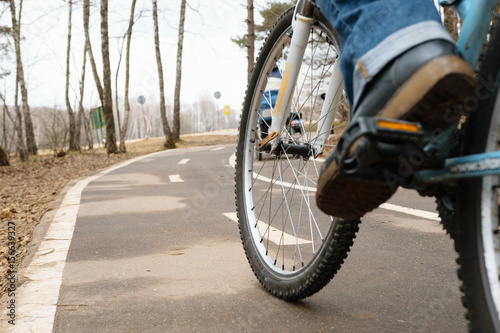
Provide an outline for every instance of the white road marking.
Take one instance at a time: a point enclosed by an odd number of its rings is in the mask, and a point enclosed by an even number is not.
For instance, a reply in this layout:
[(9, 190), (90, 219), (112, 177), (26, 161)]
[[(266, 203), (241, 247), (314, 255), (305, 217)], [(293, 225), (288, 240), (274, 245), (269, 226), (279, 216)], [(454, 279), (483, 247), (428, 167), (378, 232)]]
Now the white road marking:
[[(311, 244), (311, 241), (299, 238), (296, 237), (287, 233), (283, 233), (272, 226), (270, 229), (268, 224), (264, 222), (259, 220), (258, 223), (259, 230), (261, 235), (264, 235), (266, 240), (269, 238), (270, 241), (277, 245), (283, 244), (286, 245), (293, 245), (300, 244), (298, 245), (307, 244)], [(223, 213), (223, 215), (235, 222), (238, 223), (238, 220), (236, 212), (230, 213)]]
[(166, 152), (159, 152), (153, 154), (141, 156), (110, 167), (94, 176), (83, 179), (68, 190), (49, 227), (45, 236), (24, 275), (26, 282), (17, 289), (15, 303), (21, 305), (22, 310), (16, 313), (16, 324), (14, 328), (6, 322), (7, 312), (3, 311), (0, 331), (39, 332), (52, 332), (59, 296), (63, 272), (67, 255), (72, 239), (80, 204), (82, 192), (89, 183), (113, 171), (148, 157)]
[(384, 203), (379, 206), (379, 208), (404, 213), (410, 215), (415, 216), (426, 219), (437, 221), (441, 221), (438, 214), (433, 212), (431, 212), (415, 209), (405, 207), (392, 204), (388, 203)]
[(182, 160), (177, 164), (182, 165), (187, 164), (190, 160), (191, 159), (184, 159)]
[[(388, 203), (385, 203), (381, 205), (380, 204), (379, 208), (399, 212), (418, 217), (425, 219), (437, 221), (441, 221), (437, 213), (405, 207)], [(279, 181), (281, 180), (276, 180), (275, 184), (282, 185), (286, 187), (290, 187), (295, 186), (295, 188), (310, 192), (315, 192), (318, 190), (313, 187), (305, 187), (301, 185), (284, 182)], [(254, 178), (269, 183), (272, 181), (271, 179), (261, 175), (254, 174)], [(229, 163), (234, 169), (236, 162), (236, 158), (234, 154), (232, 154), (229, 159)]]
[(211, 151), (218, 151), (223, 149), (226, 147), (219, 147), (211, 149)]
[(228, 162), (231, 167), (234, 168), (236, 167), (236, 153), (234, 153), (229, 157), (229, 161)]
[(278, 179), (275, 181), (271, 180), (271, 179), (261, 175), (258, 175), (254, 174), (254, 178), (258, 179), (265, 182), (269, 183), (273, 181), (275, 185), (279, 185), (280, 186), (282, 185), (289, 188), (293, 187), (296, 189), (303, 190), (305, 194), (306, 193), (311, 192), (315, 193), (317, 190), (315, 187), (298, 185), (299, 184), (294, 184), (286, 182), (284, 182)]
[(177, 175), (169, 175), (169, 178), (172, 183), (177, 183), (184, 182), (184, 181), (180, 176), (180, 175), (175, 174)]

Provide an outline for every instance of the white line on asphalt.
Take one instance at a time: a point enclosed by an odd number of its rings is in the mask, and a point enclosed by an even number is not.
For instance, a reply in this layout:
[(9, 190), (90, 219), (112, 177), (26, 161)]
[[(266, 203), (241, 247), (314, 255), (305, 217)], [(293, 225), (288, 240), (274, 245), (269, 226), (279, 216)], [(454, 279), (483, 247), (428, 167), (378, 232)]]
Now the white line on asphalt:
[[(258, 224), (260, 235), (264, 235), (266, 240), (269, 238), (270, 241), (277, 245), (293, 245), (300, 244), (298, 245), (307, 244), (311, 244), (311, 241), (299, 238), (287, 233), (283, 233), (272, 226), (270, 229), (268, 224), (260, 220), (259, 219)], [(238, 223), (238, 220), (236, 212), (230, 213), (223, 213), (223, 215), (235, 222)]]
[(234, 153), (230, 155), (229, 160), (228, 162), (231, 167), (234, 168), (236, 167), (236, 154)]
[[(91, 182), (113, 171), (138, 161), (164, 152), (159, 152), (138, 157), (113, 166), (93, 176), (81, 180), (68, 190), (49, 227), (45, 236), (24, 275), (26, 281), (16, 290), (16, 304), (21, 304), (23, 310), (16, 314), (16, 325), (13, 330), (11, 325), (1, 321), (0, 332), (3, 329), (22, 332), (52, 332), (59, 296), (63, 272), (67, 255), (72, 239), (80, 204), (82, 191)], [(5, 310), (2, 319), (7, 318)]]
[[(409, 215), (416, 216), (422, 218), (436, 221), (440, 221), (439, 215), (437, 213), (415, 209), (405, 207), (387, 203), (382, 204), (378, 208), (404, 213)], [(280, 180), (276, 180), (275, 184), (281, 186), (290, 187), (295, 186), (295, 188), (304, 190), (310, 192), (316, 192), (316, 188), (312, 187), (306, 187), (286, 182), (281, 182)], [(269, 183), (272, 181), (271, 179), (261, 175), (254, 174), (254, 178)], [(229, 164), (234, 167), (236, 163), (235, 155), (233, 153), (229, 159)]]
[(191, 159), (184, 159), (182, 160), (177, 164), (182, 165), (187, 164), (190, 160)]
[[(284, 186), (290, 188), (292, 187), (296, 189), (301, 190), (305, 193), (303, 194), (308, 194), (309, 192), (314, 193), (318, 190), (314, 187), (308, 186), (304, 186), (281, 181), (282, 180), (276, 180), (275, 179), (274, 184), (280, 186)], [(254, 175), (254, 179), (255, 178), (268, 183), (271, 183), (272, 181), (271, 179), (261, 175)]]
[(181, 175), (169, 175), (169, 178), (172, 183), (176, 183), (183, 182), (185, 181), (179, 176)]
[(211, 151), (218, 151), (223, 149), (226, 147), (219, 147), (211, 149)]
[(381, 205), (380, 204), (379, 208), (404, 213), (410, 215), (416, 216), (422, 218), (436, 221), (440, 221), (439, 215), (437, 213), (431, 212), (415, 209), (405, 207), (392, 204), (388, 203), (385, 203)]

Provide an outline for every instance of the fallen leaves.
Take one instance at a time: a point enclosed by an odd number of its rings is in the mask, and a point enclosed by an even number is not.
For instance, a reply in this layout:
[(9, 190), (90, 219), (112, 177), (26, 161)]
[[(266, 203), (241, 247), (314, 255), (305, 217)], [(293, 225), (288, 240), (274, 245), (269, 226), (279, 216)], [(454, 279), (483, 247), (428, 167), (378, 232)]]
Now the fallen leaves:
[(2, 211), (0, 213), (0, 219), (6, 219), (10, 217), (11, 215), (11, 209), (9, 208), (4, 208), (6, 209), (2, 209)]

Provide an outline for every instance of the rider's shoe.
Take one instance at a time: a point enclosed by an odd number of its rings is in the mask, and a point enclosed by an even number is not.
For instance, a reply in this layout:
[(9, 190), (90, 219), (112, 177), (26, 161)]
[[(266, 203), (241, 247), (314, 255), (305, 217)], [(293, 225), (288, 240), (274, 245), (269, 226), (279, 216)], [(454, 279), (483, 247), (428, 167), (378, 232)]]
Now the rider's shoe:
[[(456, 123), (457, 116), (453, 114), (453, 104), (463, 102), (466, 97), (473, 95), (476, 82), (474, 74), (470, 67), (457, 53), (456, 47), (451, 43), (441, 40), (432, 40), (414, 47), (398, 57), (386, 66), (363, 91), (360, 101), (355, 108), (353, 121), (358, 117), (376, 117), (420, 122), (424, 127), (433, 129), (438, 128), (445, 129)], [(346, 158), (356, 154), (357, 143), (345, 152), (331, 152), (321, 169), (316, 196), (317, 204), (322, 211), (331, 215), (347, 219), (359, 218), (390, 198), (396, 189), (394, 185), (381, 182), (354, 182), (340, 170), (338, 159), (340, 153)]]

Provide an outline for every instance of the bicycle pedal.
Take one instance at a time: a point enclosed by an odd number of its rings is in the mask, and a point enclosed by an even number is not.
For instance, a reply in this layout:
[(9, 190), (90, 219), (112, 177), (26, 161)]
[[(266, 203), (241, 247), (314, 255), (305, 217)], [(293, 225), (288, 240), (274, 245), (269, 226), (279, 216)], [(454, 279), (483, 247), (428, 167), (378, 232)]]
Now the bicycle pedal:
[[(382, 175), (381, 170), (390, 170), (400, 174), (404, 173), (405, 178), (410, 178), (414, 171), (424, 168), (439, 168), (444, 164), (444, 159), (437, 151), (425, 149), (432, 140), (431, 135), (418, 123), (399, 120), (368, 117), (358, 117), (345, 131), (336, 150), (336, 159), (342, 174), (359, 177), (364, 181), (369, 180), (377, 181)], [(409, 169), (408, 165), (414, 165), (412, 172), (401, 172), (402, 168)]]

